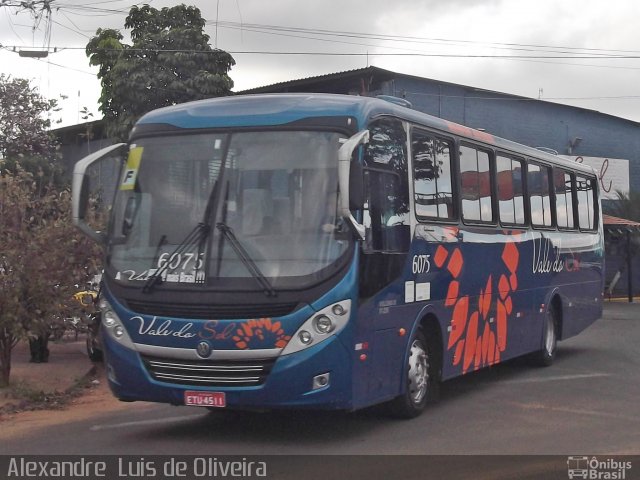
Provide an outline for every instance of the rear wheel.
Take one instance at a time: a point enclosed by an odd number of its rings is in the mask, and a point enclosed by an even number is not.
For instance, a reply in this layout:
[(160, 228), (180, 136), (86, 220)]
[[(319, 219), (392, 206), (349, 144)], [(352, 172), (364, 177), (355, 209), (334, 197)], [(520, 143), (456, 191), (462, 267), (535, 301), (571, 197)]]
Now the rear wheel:
[(390, 410), (393, 415), (400, 418), (413, 418), (421, 414), (428, 403), (436, 399), (438, 386), (437, 377), (437, 360), (435, 354), (435, 349), (427, 340), (419, 329), (414, 335), (410, 344), (407, 365), (405, 366), (406, 386), (404, 393), (392, 400), (389, 405)]
[(544, 324), (542, 343), (542, 349), (535, 353), (533, 358), (535, 363), (540, 366), (550, 366), (554, 361), (557, 348), (557, 328), (558, 324), (556, 308), (549, 307), (545, 315)]

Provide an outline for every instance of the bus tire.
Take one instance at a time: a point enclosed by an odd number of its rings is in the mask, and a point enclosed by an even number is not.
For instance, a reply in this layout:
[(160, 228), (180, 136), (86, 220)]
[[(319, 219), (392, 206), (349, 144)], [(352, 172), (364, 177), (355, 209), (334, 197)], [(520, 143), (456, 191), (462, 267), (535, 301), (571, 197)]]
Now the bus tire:
[(534, 353), (533, 359), (535, 364), (542, 367), (546, 367), (552, 365), (555, 358), (557, 347), (558, 317), (557, 309), (550, 305), (545, 314), (542, 343), (542, 349)]
[(408, 419), (417, 417), (423, 412), (428, 404), (438, 398), (437, 363), (434, 346), (425, 337), (422, 331), (418, 329), (410, 341), (408, 360), (403, 373), (406, 377), (406, 387), (404, 392), (389, 403), (389, 410), (394, 417)]
[(96, 345), (95, 339), (93, 339), (91, 335), (88, 334), (86, 340), (86, 346), (87, 354), (89, 358), (92, 362), (99, 362), (103, 360), (103, 353), (101, 349)]

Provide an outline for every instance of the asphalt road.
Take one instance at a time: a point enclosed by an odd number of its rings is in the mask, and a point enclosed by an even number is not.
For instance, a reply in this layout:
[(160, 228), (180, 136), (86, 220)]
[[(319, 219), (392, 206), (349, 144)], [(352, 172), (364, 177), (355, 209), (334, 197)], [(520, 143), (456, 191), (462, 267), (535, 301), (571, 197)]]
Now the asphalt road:
[(377, 408), (352, 413), (300, 412), (276, 412), (256, 413), (210, 412), (203, 409), (150, 404), (144, 407), (103, 415), (98, 411), (88, 420), (67, 423), (22, 437), (4, 441), (0, 448), (1, 454), (162, 455), (395, 455), (399, 454), (442, 455), (589, 455), (640, 454), (640, 304), (607, 303), (603, 318), (581, 334), (560, 344), (555, 364), (548, 368), (537, 368), (520, 359), (443, 383), (441, 401), (416, 420), (400, 421), (387, 417)]

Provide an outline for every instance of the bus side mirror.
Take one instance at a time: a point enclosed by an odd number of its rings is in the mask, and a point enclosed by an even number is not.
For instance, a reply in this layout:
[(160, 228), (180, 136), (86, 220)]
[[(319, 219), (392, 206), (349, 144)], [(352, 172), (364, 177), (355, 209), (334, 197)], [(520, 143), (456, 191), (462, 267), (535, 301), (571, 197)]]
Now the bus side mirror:
[(72, 182), (72, 220), (74, 225), (86, 235), (98, 243), (104, 244), (105, 238), (103, 233), (97, 231), (88, 224), (86, 220), (87, 210), (91, 194), (91, 178), (88, 172), (90, 166), (108, 157), (112, 157), (118, 155), (120, 151), (124, 151), (125, 143), (120, 143), (105, 148), (89, 155), (77, 162), (74, 168)]
[[(351, 212), (352, 205), (364, 205), (363, 184), (362, 171), (360, 166), (360, 174), (355, 173), (358, 167), (353, 166), (357, 163), (352, 160), (353, 153), (359, 145), (368, 143), (370, 134), (369, 130), (362, 130), (345, 141), (340, 148), (338, 152), (338, 176), (340, 192), (340, 202), (339, 209), (340, 213), (351, 225), (357, 233), (361, 240), (365, 240), (365, 227), (354, 218)], [(353, 197), (351, 193), (352, 179), (353, 178), (354, 190), (358, 190), (358, 183), (360, 186), (359, 191), (354, 191)]]
[[(79, 200), (77, 216), (79, 220), (84, 220), (89, 202), (89, 198), (90, 180), (88, 174), (83, 174), (82, 177), (80, 190), (79, 195)], [(74, 219), (77, 217), (74, 215)]]

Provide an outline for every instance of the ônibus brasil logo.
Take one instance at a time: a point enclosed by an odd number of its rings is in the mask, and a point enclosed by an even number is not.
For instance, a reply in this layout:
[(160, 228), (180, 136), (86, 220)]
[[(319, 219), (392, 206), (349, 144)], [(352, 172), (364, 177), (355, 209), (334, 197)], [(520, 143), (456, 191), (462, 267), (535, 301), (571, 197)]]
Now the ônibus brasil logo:
[(632, 462), (608, 458), (602, 461), (596, 457), (580, 456), (569, 456), (567, 460), (568, 475), (569, 479), (578, 478), (588, 480), (625, 480), (627, 473), (632, 467)]

